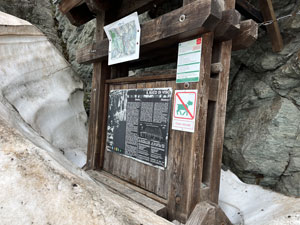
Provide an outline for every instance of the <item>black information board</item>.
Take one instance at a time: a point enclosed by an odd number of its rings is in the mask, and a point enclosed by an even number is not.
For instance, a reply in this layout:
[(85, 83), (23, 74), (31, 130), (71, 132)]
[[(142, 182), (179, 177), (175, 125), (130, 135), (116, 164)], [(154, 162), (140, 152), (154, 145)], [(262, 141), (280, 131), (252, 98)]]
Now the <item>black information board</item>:
[(168, 141), (169, 131), (169, 125), (171, 106), (172, 88), (154, 88), (150, 89), (140, 89), (114, 90), (110, 91), (109, 100), (107, 135), (107, 151), (115, 152), (134, 159), (149, 165), (155, 166), (164, 169), (167, 164)]

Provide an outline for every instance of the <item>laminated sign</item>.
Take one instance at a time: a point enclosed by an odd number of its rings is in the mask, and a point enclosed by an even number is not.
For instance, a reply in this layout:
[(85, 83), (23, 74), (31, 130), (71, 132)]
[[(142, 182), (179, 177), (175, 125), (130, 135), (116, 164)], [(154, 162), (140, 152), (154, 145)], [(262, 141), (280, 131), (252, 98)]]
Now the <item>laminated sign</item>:
[(202, 38), (198, 38), (190, 41), (184, 42), (179, 44), (178, 57), (177, 66), (177, 70), (176, 83), (194, 82), (198, 82), (199, 80), (201, 63), (202, 45)]
[(173, 116), (172, 129), (182, 131), (191, 132), (193, 133), (195, 129), (196, 107), (197, 97), (197, 90), (176, 90), (175, 92), (174, 101)]
[(104, 29), (109, 40), (108, 64), (111, 65), (129, 61), (134, 60), (139, 58), (140, 48), (140, 40), (141, 34), (140, 29), (141, 31), (138, 15), (136, 11), (130, 15), (104, 27)]

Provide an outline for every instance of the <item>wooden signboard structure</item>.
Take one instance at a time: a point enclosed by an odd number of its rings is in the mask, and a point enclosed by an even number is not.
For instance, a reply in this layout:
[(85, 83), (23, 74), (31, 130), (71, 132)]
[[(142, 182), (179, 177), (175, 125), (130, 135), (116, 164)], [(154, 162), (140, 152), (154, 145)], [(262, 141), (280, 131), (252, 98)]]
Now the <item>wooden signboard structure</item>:
[[(141, 24), (141, 57), (137, 60), (109, 67), (107, 60), (109, 43), (104, 34), (104, 26), (133, 12), (142, 13), (156, 8), (167, 1), (161, 0), (63, 0), (60, 4), (61, 11), (66, 14), (73, 24), (82, 25), (96, 16), (96, 42), (78, 50), (77, 61), (84, 64), (93, 63), (94, 67), (91, 100), (87, 168), (95, 179), (105, 184), (110, 188), (123, 194), (171, 221), (177, 221), (188, 224), (231, 224), (217, 205), (218, 201), (226, 108), (231, 53), (232, 49), (236, 50), (249, 47), (257, 39), (258, 27), (257, 23), (252, 20), (241, 21), (241, 15), (235, 8), (236, 0), (184, 0), (181, 7)], [(191, 133), (169, 129), (167, 168), (163, 170), (106, 150), (107, 119), (110, 90), (133, 89), (142, 89), (145, 88), (172, 88), (173, 93), (177, 90), (197, 90), (197, 100), (195, 132)], [(191, 83), (176, 83), (176, 70), (169, 70), (145, 72), (137, 76), (128, 77), (128, 69), (133, 68), (141, 68), (175, 62), (177, 58), (178, 43), (194, 39), (202, 36), (202, 46), (200, 73), (200, 81)]]

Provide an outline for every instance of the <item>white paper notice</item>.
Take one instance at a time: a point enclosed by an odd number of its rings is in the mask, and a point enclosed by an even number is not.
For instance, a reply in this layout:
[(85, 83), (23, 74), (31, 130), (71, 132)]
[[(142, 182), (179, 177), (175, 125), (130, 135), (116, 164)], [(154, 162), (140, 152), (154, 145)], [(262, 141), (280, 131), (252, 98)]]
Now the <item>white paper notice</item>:
[(194, 82), (198, 82), (199, 80), (201, 62), (202, 42), (202, 38), (197, 39), (185, 42), (179, 44), (178, 57), (177, 68), (177, 72), (176, 83)]
[(109, 48), (108, 61), (108, 65), (111, 65), (132, 60), (138, 59), (140, 51), (140, 42), (141, 32), (139, 20), (137, 12), (134, 13), (115, 22), (104, 27), (104, 29), (109, 40)]
[(182, 131), (191, 132), (193, 133), (195, 129), (196, 108), (197, 98), (197, 90), (176, 90), (175, 92), (174, 103), (173, 114), (172, 129)]

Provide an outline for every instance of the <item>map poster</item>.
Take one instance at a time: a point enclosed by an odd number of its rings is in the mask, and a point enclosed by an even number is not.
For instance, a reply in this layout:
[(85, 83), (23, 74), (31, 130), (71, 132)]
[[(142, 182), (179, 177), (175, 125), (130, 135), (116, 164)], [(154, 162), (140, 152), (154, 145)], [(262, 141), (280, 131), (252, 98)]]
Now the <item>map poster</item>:
[(177, 66), (177, 70), (176, 83), (194, 82), (198, 82), (199, 81), (200, 71), (201, 62), (202, 42), (202, 38), (198, 38), (193, 40), (181, 43), (179, 43), (178, 57)]
[(169, 126), (172, 96), (172, 88), (155, 88), (151, 89), (137, 89), (115, 90), (110, 91), (107, 126), (107, 140), (106, 147), (107, 151), (114, 152), (141, 162), (161, 169), (165, 169), (167, 165)]
[(108, 65), (111, 65), (137, 59), (139, 58), (140, 48), (140, 44), (141, 30), (138, 16), (137, 12), (134, 13), (115, 22), (104, 27), (104, 29), (109, 40), (109, 48), (108, 61)]

